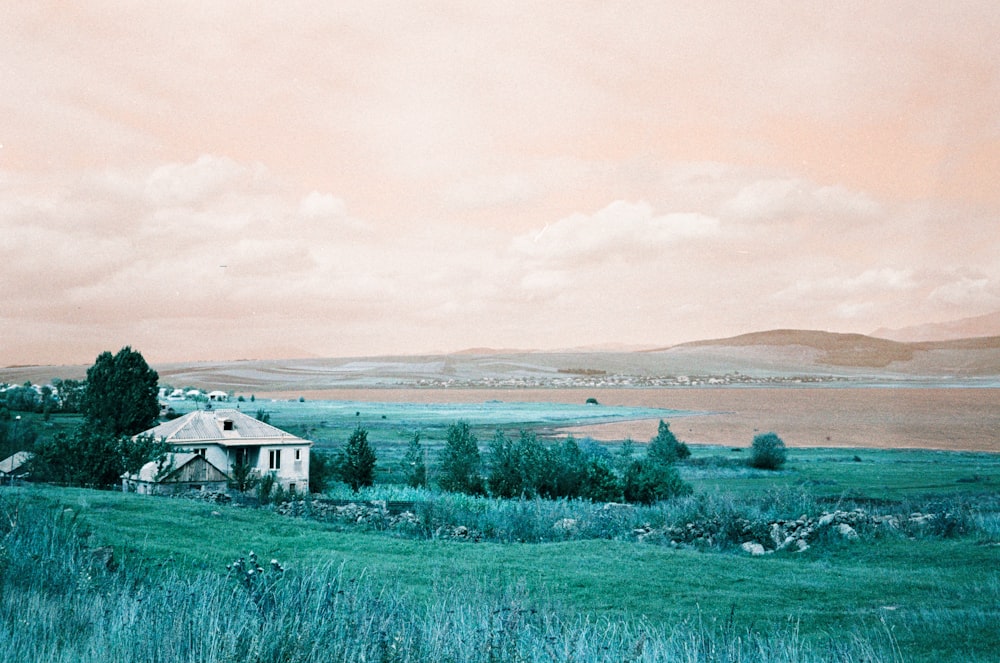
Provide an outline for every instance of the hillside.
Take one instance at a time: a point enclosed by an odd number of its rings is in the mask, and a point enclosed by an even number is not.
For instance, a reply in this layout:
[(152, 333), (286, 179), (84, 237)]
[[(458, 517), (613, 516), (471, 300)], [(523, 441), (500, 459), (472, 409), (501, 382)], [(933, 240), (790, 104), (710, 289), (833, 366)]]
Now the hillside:
[(894, 329), (886, 328), (880, 328), (870, 334), (875, 337), (902, 342), (920, 342), (1000, 336), (1000, 310), (984, 315), (937, 323), (931, 323)]
[[(1000, 336), (942, 341), (905, 343), (858, 334), (845, 334), (806, 330), (770, 330), (721, 339), (705, 340), (650, 351), (552, 352), (473, 350), (447, 355), (300, 359), (154, 364), (162, 383), (248, 392), (297, 392), (341, 388), (443, 387), (470, 388), (592, 387), (655, 387), (694, 383), (745, 383), (846, 380), (869, 382), (911, 380), (952, 381), (956, 379), (996, 380), (1000, 375)], [(26, 381), (45, 383), (56, 377), (81, 379), (85, 374), (86, 366), (26, 366), (0, 369), (0, 382), (20, 384)]]

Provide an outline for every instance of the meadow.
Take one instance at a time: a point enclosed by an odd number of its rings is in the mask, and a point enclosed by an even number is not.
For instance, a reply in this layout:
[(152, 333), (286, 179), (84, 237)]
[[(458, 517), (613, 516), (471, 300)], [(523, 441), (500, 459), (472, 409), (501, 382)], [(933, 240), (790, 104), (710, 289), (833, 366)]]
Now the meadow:
[[(278, 427), (322, 432), (322, 446), (335, 448), (358, 423), (370, 429), (381, 465), (376, 486), (356, 495), (337, 485), (328, 497), (363, 501), (403, 500), (411, 504), (413, 520), (322, 518), (304, 502), (294, 518), (278, 507), (250, 508), (208, 502), (30, 485), (0, 491), (0, 621), (0, 658), (7, 660), (139, 660), (626, 661), (992, 661), (1000, 647), (1000, 455), (973, 451), (803, 447), (790, 449), (788, 462), (780, 472), (753, 470), (744, 464), (750, 437), (721, 444), (691, 444), (692, 456), (678, 467), (695, 495), (650, 506), (614, 507), (583, 502), (474, 498), (398, 486), (400, 447), (414, 430), (422, 430), (432, 450), (446, 424), (487, 404), (476, 429), (487, 434), (498, 425), (560, 435), (576, 415), (616, 409), (613, 397), (597, 393), (602, 406), (584, 405), (587, 392), (577, 392), (565, 411), (538, 403), (510, 408), (501, 423), (494, 419), (503, 406), (493, 394), (463, 394), (469, 407), (344, 401), (337, 415), (310, 397), (243, 402), (244, 410), (267, 409)], [(856, 539), (819, 532), (806, 550), (753, 556), (741, 549), (740, 521), (764, 532), (772, 523), (857, 509), (880, 517), (899, 516), (896, 526), (858, 526)], [(685, 421), (664, 408), (627, 413), (669, 418), (683, 440)], [(248, 575), (235, 561), (259, 555), (262, 572)], [(708, 534), (693, 538), (675, 534), (690, 525)], [(617, 453), (621, 441), (594, 441)]]

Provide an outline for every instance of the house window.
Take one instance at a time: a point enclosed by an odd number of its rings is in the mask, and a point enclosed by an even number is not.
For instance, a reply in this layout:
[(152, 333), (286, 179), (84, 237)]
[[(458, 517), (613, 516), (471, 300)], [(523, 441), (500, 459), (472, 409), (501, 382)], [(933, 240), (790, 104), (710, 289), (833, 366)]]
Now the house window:
[(300, 461), (301, 459), (301, 449), (295, 449), (294, 452), (294, 460), (296, 461)]
[(280, 469), (281, 449), (269, 450), (269, 469), (274, 470)]
[(207, 449), (205, 448), (194, 449), (194, 453), (204, 458), (206, 455)]
[(233, 420), (229, 419), (225, 419), (223, 422), (223, 431), (230, 431), (234, 429), (234, 424)]
[(296, 493), (296, 484), (294, 483), (290, 483), (289, 486), (289, 492), (293, 494)]

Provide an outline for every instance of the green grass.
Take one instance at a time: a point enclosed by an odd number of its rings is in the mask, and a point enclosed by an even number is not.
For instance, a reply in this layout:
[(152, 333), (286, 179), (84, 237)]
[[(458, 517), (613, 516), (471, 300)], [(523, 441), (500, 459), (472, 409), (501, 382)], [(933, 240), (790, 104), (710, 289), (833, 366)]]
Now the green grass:
[[(728, 504), (788, 515), (858, 503), (899, 513), (932, 505), (965, 510), (975, 530), (952, 538), (871, 535), (856, 543), (829, 539), (803, 553), (751, 557), (729, 549), (677, 549), (615, 535), (609, 538), (528, 544), (417, 539), (338, 524), (283, 517), (269, 511), (125, 494), (38, 486), (1, 489), (0, 502), (29, 504), (73, 517), (89, 548), (111, 545), (129, 573), (160, 575), (166, 582), (198, 574), (219, 578), (233, 559), (254, 549), (264, 560), (276, 558), (296, 573), (335, 568), (348, 580), (372, 579), (375, 590), (387, 585), (394, 600), (440, 603), (448, 598), (443, 586), (491, 587), (505, 593), (521, 587), (526, 596), (574, 619), (610, 624), (633, 637), (644, 628), (675, 629), (677, 624), (708, 624), (712, 633), (781, 633), (784, 660), (812, 660), (795, 654), (798, 636), (810, 643), (864, 641), (882, 643), (883, 660), (891, 660), (896, 646), (905, 661), (994, 661), (1000, 648), (1000, 536), (1000, 454), (915, 450), (789, 449), (787, 465), (775, 472), (747, 468), (748, 449), (691, 445), (692, 459), (680, 466), (681, 475), (722, 512)], [(395, 481), (405, 442), (420, 429), (433, 465), (443, 429), (457, 418), (476, 421), (484, 447), (495, 425), (546, 429), (558, 423), (593, 423), (573, 417), (597, 416), (594, 406), (479, 404), (453, 407), (341, 403), (297, 401), (242, 403), (243, 411), (269, 410), (276, 425), (319, 441), (318, 447), (339, 447), (358, 423), (369, 429), (379, 457), (377, 482)], [(481, 520), (531, 518), (531, 504), (504, 510), (482, 500), (454, 513), (459, 517), (486, 508)], [(632, 518), (668, 519), (683, 513), (683, 503), (633, 513)], [(72, 424), (68, 417), (54, 422), (49, 431)], [(546, 517), (575, 507), (554, 505)], [(610, 409), (622, 416), (640, 416), (643, 412)], [(667, 411), (644, 414), (669, 419)], [(629, 532), (632, 520), (618, 524)]]
[[(370, 576), (391, 579), (407, 596), (428, 597), (443, 582), (456, 579), (507, 586), (523, 584), (528, 594), (587, 618), (644, 619), (663, 626), (696, 616), (715, 625), (732, 618), (738, 628), (779, 628), (793, 622), (804, 638), (818, 641), (836, 634), (889, 628), (909, 660), (965, 660), (1000, 648), (1000, 548), (979, 544), (974, 538), (909, 540), (899, 537), (867, 543), (833, 545), (801, 553), (751, 557), (732, 553), (685, 550), (621, 541), (595, 540), (540, 544), (469, 543), (410, 540), (277, 516), (270, 512), (176, 500), (80, 490), (28, 487), (14, 492), (30, 502), (72, 509), (89, 533), (90, 546), (113, 545), (126, 563), (155, 568), (221, 572), (234, 557), (253, 549), (264, 559), (276, 558), (292, 569), (335, 564), (352, 577)], [(944, 647), (949, 651), (933, 656), (923, 654)]]
[(746, 450), (737, 451), (727, 447), (692, 445), (692, 462), (680, 465), (681, 476), (700, 491), (723, 491), (734, 494), (759, 494), (763, 487), (803, 487), (813, 495), (833, 497), (840, 496), (862, 497), (877, 500), (899, 500), (914, 496), (966, 494), (990, 494), (1000, 492), (1000, 454), (973, 452), (953, 452), (924, 450), (793, 448), (788, 450), (788, 460), (780, 471), (756, 470), (743, 465), (750, 452)]

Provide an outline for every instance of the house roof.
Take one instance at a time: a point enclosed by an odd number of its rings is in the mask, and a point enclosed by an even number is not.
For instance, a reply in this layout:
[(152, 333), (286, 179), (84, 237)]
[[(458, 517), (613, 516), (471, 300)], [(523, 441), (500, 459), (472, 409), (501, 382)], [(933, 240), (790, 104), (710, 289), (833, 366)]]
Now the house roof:
[[(227, 475), (199, 454), (179, 452), (177, 453), (167, 453), (163, 462), (151, 461), (142, 466), (137, 473), (124, 475), (126, 479), (154, 483), (167, 481), (173, 475), (190, 462), (202, 462), (213, 468), (223, 476)], [(161, 474), (164, 469), (168, 470), (165, 474)]]
[(7, 474), (11, 474), (16, 472), (35, 455), (27, 451), (20, 451), (0, 461), (0, 473)]
[[(210, 410), (197, 410), (173, 420), (165, 422), (140, 434), (163, 439), (170, 444), (183, 445), (197, 443), (214, 443), (223, 446), (240, 446), (288, 444), (293, 445), (310, 445), (310, 442), (247, 415), (235, 409), (214, 409)], [(224, 426), (226, 421), (231, 421), (231, 427)]]

